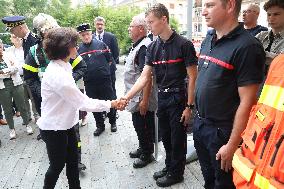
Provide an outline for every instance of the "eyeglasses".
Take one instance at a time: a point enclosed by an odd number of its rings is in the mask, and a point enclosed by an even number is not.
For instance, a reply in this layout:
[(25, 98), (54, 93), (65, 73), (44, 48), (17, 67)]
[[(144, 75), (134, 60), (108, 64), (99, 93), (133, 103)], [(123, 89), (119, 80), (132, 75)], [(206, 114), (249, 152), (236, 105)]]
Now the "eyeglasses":
[(257, 12), (254, 10), (243, 10), (243, 14), (251, 14), (253, 12)]

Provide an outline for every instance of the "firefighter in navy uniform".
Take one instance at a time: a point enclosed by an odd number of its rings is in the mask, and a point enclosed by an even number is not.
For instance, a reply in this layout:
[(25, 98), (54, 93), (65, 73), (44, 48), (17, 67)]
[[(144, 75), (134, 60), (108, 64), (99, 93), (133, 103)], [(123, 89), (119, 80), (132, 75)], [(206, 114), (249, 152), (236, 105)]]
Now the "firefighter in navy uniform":
[[(141, 75), (131, 89), (124, 97), (124, 99), (129, 100), (146, 85), (151, 77), (152, 70), (156, 76), (156, 80), (158, 87), (158, 109), (157, 114), (162, 135), (162, 139), (166, 154), (165, 162), (166, 166), (162, 171), (155, 172), (153, 176), (156, 181), (156, 184), (161, 187), (166, 187), (183, 181), (183, 176), (185, 167), (187, 138), (186, 137), (186, 128), (192, 112), (194, 99), (194, 90), (197, 71), (197, 57), (192, 43), (172, 30), (169, 25), (169, 13), (166, 7), (162, 4), (156, 4), (146, 12), (146, 19), (154, 36), (160, 36), (147, 47), (145, 66)], [(189, 79), (188, 89), (186, 92), (185, 83), (185, 79), (188, 75)], [(186, 94), (188, 91), (188, 97), (186, 100)]]
[[(106, 44), (96, 39), (93, 39), (91, 29), (89, 23), (85, 23), (78, 26), (77, 30), (83, 43), (79, 47), (78, 51), (85, 61), (87, 65), (87, 72), (84, 78), (84, 82), (87, 95), (92, 98), (103, 100), (111, 100), (115, 99), (115, 94), (112, 87), (110, 72), (110, 65), (113, 60), (110, 51), (107, 47)], [(97, 128), (94, 132), (94, 136), (99, 136), (105, 129), (104, 119), (103, 116), (103, 112), (93, 112), (94, 117), (96, 121), (96, 126)], [(116, 121), (116, 110), (113, 108), (111, 108), (109, 113), (107, 114), (111, 128), (111, 132), (117, 132)]]
[[(214, 0), (214, 8), (212, 8), (212, 0), (205, 0), (204, 5), (203, 16), (211, 19), (206, 19), (207, 26), (212, 28), (202, 43), (201, 48), (198, 65), (198, 76), (196, 81), (195, 96), (195, 101), (197, 112), (193, 126), (193, 134), (194, 144), (198, 157), (205, 183), (204, 189), (235, 189), (232, 177), (232, 171), (231, 167), (233, 155), (240, 143), (243, 130), (245, 129), (251, 107), (256, 101), (256, 95), (259, 84), (262, 83), (265, 54), (261, 44), (250, 34), (244, 28), (242, 24), (238, 22), (238, 17), (241, 7), (241, 1), (237, 0), (224, 2), (221, 0)], [(231, 7), (233, 1), (236, 6)]]
[(29, 51), (30, 47), (31, 47), (36, 44), (37, 44), (38, 40), (35, 36), (28, 28), (25, 22), (25, 17), (23, 16), (8, 16), (1, 19), (4, 24), (6, 24), (7, 30), (9, 31), (17, 37), (23, 39), (23, 46), (22, 44), (24, 51), (24, 57), (26, 57)]
[[(42, 75), (46, 68), (49, 62), (42, 46), (42, 41), (45, 33), (50, 29), (59, 27), (55, 19), (49, 15), (41, 13), (33, 19), (33, 25), (39, 39), (38, 44), (31, 47), (29, 52), (25, 60), (25, 64), (23, 66), (24, 75), (24, 79), (30, 88), (33, 96), (35, 100), (36, 108), (40, 115), (41, 111), (41, 100), (42, 102), (41, 93), (41, 81)], [(70, 65), (71, 64), (73, 68), (73, 72), (72, 74), (75, 81), (77, 81), (83, 77), (87, 69), (86, 63), (85, 63), (80, 55), (74, 59), (70, 61)], [(76, 135), (78, 142), (78, 147), (79, 155), (78, 153), (79, 170), (85, 170), (86, 166), (81, 162), (81, 144), (79, 130), (79, 122), (75, 126)]]

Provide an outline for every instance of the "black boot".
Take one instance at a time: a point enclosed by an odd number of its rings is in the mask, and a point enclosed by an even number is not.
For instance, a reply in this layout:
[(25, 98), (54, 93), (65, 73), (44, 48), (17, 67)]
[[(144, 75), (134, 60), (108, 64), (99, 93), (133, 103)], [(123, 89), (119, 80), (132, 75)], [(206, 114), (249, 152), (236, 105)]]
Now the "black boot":
[(129, 153), (130, 158), (139, 158), (142, 154), (142, 150), (143, 149), (139, 148), (138, 149)]
[(83, 163), (79, 162), (78, 165), (79, 172), (80, 171), (82, 171), (86, 169), (86, 167)]
[(117, 128), (116, 123), (112, 123), (114, 124), (111, 124), (111, 132), (116, 132), (117, 130)]
[(133, 164), (133, 167), (136, 168), (142, 168), (144, 167), (153, 161), (154, 161), (154, 158), (152, 154), (148, 155), (143, 154), (139, 157), (141, 158), (136, 159)]
[(94, 136), (98, 136), (102, 134), (104, 132), (105, 128), (101, 128), (99, 127), (94, 131), (93, 135), (94, 133)]
[(154, 173), (153, 178), (156, 180), (159, 178), (163, 177), (167, 175), (168, 171), (167, 167), (164, 168), (160, 171)]
[(168, 187), (174, 184), (182, 182), (184, 179), (184, 177), (182, 176), (174, 176), (170, 174), (167, 174), (166, 176), (159, 178), (156, 182), (156, 184), (160, 187)]

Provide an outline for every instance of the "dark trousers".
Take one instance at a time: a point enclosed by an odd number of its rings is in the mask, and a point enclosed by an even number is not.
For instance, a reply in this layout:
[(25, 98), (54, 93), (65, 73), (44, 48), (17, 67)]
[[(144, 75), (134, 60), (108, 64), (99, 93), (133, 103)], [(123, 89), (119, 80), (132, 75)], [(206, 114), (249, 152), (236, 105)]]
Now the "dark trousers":
[(194, 145), (197, 153), (202, 172), (205, 182), (205, 189), (235, 189), (232, 178), (232, 170), (228, 173), (222, 170), (221, 169), (221, 161), (216, 159), (216, 155), (220, 148), (228, 142), (232, 129), (231, 124), (217, 124), (202, 118), (196, 116), (194, 121), (193, 132)]
[(78, 163), (81, 163), (81, 143), (80, 136), (79, 127), (79, 123), (77, 123), (74, 127), (75, 132), (76, 136), (77, 143), (78, 157)]
[(162, 141), (166, 152), (166, 156), (165, 163), (167, 167), (170, 174), (178, 176), (182, 176), (184, 172), (185, 167), (186, 155), (187, 144), (186, 129), (180, 121), (180, 119), (185, 108), (185, 96), (184, 92), (176, 93), (168, 93), (158, 92), (158, 110), (157, 114), (162, 136)]
[(111, 83), (115, 97), (115, 100), (117, 98), (116, 91), (115, 83), (116, 81), (116, 76), (115, 71), (113, 72), (111, 72)]
[(59, 176), (66, 163), (66, 173), (68, 181), (69, 187), (71, 189), (80, 189), (80, 185), (78, 165), (78, 157), (77, 142), (76, 135), (74, 127), (70, 129), (66, 130), (59, 130), (55, 131), (51, 130), (40, 130), (41, 135), (43, 140), (46, 144), (47, 152), (49, 160), (49, 167), (45, 175), (44, 185), (43, 189), (53, 189), (55, 186)]
[[(79, 111), (79, 120), (82, 120), (86, 117), (87, 113), (86, 111)], [(84, 89), (80, 89), (80, 90), (83, 94), (85, 92)]]
[[(91, 97), (89, 98), (104, 100), (113, 100), (116, 98), (115, 97), (111, 83), (111, 79), (109, 78), (102, 80), (102, 82), (100, 83), (95, 83), (90, 81), (86, 82), (85, 83), (85, 88), (87, 96)], [(96, 126), (99, 128), (105, 128), (104, 120), (103, 116), (103, 112), (93, 112), (94, 117), (96, 121)], [(109, 114), (108, 112), (107, 116), (109, 119), (109, 123), (112, 124), (116, 123), (116, 110), (113, 108), (111, 108)]]
[(0, 119), (3, 119), (2, 107), (0, 103)]
[(154, 143), (153, 145), (154, 138), (152, 138), (153, 136), (153, 128), (155, 127), (154, 112), (147, 111), (146, 115), (143, 116), (139, 113), (141, 112), (136, 112), (132, 113), (132, 119), (133, 125), (137, 134), (138, 139), (139, 143), (139, 147), (142, 149), (142, 153), (146, 155), (149, 155), (153, 153), (154, 151)]

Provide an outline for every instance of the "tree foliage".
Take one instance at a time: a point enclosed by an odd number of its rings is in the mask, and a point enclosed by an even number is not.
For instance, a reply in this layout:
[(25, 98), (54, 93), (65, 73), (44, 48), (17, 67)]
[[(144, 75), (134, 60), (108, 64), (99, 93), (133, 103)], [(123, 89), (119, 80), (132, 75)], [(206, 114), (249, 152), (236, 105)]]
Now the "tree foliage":
[[(65, 27), (72, 27), (76, 28), (79, 24), (84, 23), (90, 23), (94, 30), (93, 20), (97, 16), (103, 16), (106, 20), (106, 31), (112, 32), (117, 37), (120, 49), (122, 54), (126, 52), (131, 45), (131, 41), (128, 35), (128, 27), (130, 23), (133, 16), (144, 11), (137, 7), (109, 7), (105, 6), (105, 0), (98, 0), (96, 4), (92, 5), (79, 6), (74, 8), (71, 7), (71, 0), (48, 0), (50, 1), (42, 0), (0, 0), (0, 14), (1, 18), (8, 15), (21, 15), (26, 16), (29, 28), (32, 28), (32, 19), (39, 13), (44, 13), (52, 15), (58, 22), (60, 26)], [(171, 26), (176, 29), (178, 28), (178, 23), (176, 19), (171, 19)], [(1, 21), (0, 26), (0, 33), (5, 32), (5, 27)]]

